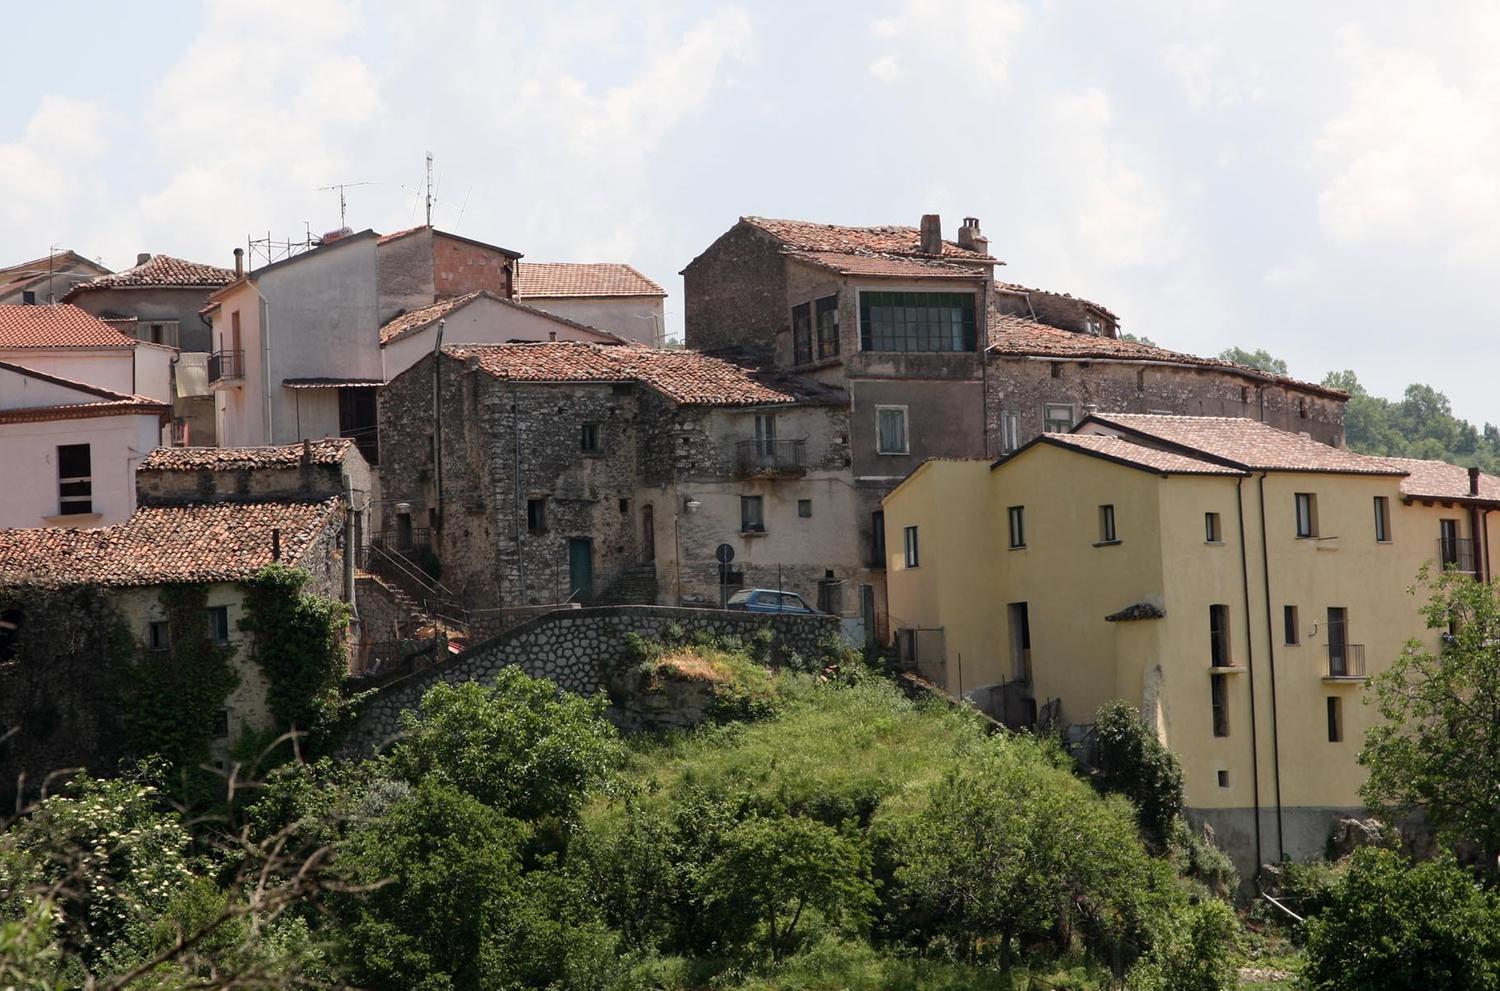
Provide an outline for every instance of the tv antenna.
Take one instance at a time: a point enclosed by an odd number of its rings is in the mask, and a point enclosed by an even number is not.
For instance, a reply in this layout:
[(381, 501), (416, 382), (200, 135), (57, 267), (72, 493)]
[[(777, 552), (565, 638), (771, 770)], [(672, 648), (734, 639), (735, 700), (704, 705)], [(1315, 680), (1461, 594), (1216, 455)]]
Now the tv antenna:
[(432, 219), (431, 215), (433, 199), (433, 154), (428, 150), (425, 161), (425, 205), (426, 209), (425, 216), (427, 227), (431, 226)]
[(345, 189), (374, 184), (368, 180), (359, 182), (350, 182), (318, 187), (318, 191), (330, 191), (337, 190), (339, 195), (340, 229), (346, 227), (346, 202)]

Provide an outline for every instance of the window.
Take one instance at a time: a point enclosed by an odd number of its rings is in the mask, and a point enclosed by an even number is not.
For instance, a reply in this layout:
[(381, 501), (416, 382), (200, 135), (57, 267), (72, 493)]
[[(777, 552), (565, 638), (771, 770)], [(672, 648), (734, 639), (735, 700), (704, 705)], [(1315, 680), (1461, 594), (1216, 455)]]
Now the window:
[(170, 649), (170, 630), (168, 621), (149, 621), (147, 629), (146, 646), (148, 650), (157, 651), (162, 651)]
[(229, 714), (226, 708), (221, 708), (216, 711), (213, 736), (217, 739), (226, 739), (229, 735)]
[(24, 290), (22, 294), (22, 301), (23, 305), (36, 305), (36, 294), (34, 290)]
[(860, 292), (861, 347), (866, 351), (901, 352), (973, 352), (976, 348), (975, 298), (971, 293), (907, 292)]
[(596, 454), (601, 452), (600, 427), (599, 423), (583, 423), (580, 427), (580, 451), (589, 454)]
[(755, 414), (755, 425), (756, 453), (763, 457), (773, 457), (775, 453), (776, 425), (775, 414), (767, 413)]
[(1224, 769), (1217, 770), (1217, 783), (1220, 788), (1229, 788), (1229, 772)]
[(1052, 362), (1050, 365), (1050, 378), (1059, 379), (1062, 377), (1062, 364), (1059, 362)]
[(813, 357), (812, 342), (812, 325), (811, 304), (803, 303), (792, 308), (792, 324), (795, 364), (805, 364), (811, 362)]
[(1222, 537), (1220, 513), (1208, 512), (1205, 515), (1205, 539), (1207, 543), (1222, 543)]
[(1295, 493), (1296, 524), (1296, 534), (1298, 538), (1312, 538), (1317, 536), (1318, 530), (1317, 526), (1316, 495), (1308, 493)]
[(1113, 504), (1099, 505), (1099, 515), (1100, 531), (1099, 542), (1107, 544), (1118, 542), (1116, 530), (1115, 512)]
[(740, 500), (741, 506), (741, 532), (763, 532), (765, 528), (763, 513), (763, 496), (742, 496)]
[(919, 548), (918, 527), (914, 525), (904, 527), (904, 563), (906, 568), (914, 568), (919, 566)]
[(628, 514), (630, 510), (630, 502), (629, 498), (619, 498), (617, 503), (618, 507), (618, 511), (622, 514)]
[(179, 332), (179, 322), (174, 320), (163, 320), (138, 323), (137, 328), (138, 338), (143, 341), (174, 347), (178, 346)]
[(1227, 704), (1227, 677), (1222, 675), (1214, 675), (1210, 677), (1211, 689), (1211, 704), (1212, 732), (1215, 737), (1227, 737), (1229, 734)]
[(1009, 547), (1014, 548), (1021, 548), (1026, 546), (1024, 519), (1024, 506), (1013, 506), (1008, 508), (1009, 538)]
[(1374, 497), (1375, 539), (1379, 542), (1390, 542), (1389, 519), (1389, 502), (1388, 497)]
[(1283, 610), (1284, 616), (1284, 642), (1288, 645), (1296, 645), (1300, 643), (1300, 626), (1297, 606), (1291, 605), (1286, 605)]
[(1343, 738), (1342, 701), (1338, 696), (1330, 696), (1326, 698), (1327, 720), (1328, 742), (1341, 742)]
[(209, 632), (212, 642), (220, 646), (229, 644), (229, 633), (228, 606), (216, 606), (207, 608)]
[(84, 444), (59, 445), (57, 451), (60, 515), (89, 514), (93, 512), (92, 501), (91, 460), (90, 445)]
[(1000, 427), (1001, 433), (1001, 453), (1012, 453), (1020, 447), (1020, 415), (1018, 411), (1012, 410), (1006, 410), (1001, 413)]
[(838, 297), (834, 295), (817, 300), (815, 305), (816, 319), (817, 353), (820, 358), (835, 356), (840, 352)]
[(379, 465), (377, 388), (372, 386), (346, 386), (338, 388), (339, 402), (339, 419), (340, 437), (353, 438), (360, 452), (371, 465)]
[(1233, 664), (1230, 653), (1229, 616), (1227, 605), (1217, 604), (1210, 606), (1211, 664), (1215, 667), (1229, 667)]
[(886, 542), (883, 510), (876, 510), (871, 513), (872, 528), (871, 551), (871, 566), (884, 569), (887, 565), (886, 556)]
[(1012, 678), (1029, 684), (1032, 676), (1031, 657), (1031, 644), (1028, 603), (1021, 602), (1008, 604), (1008, 613), (1012, 658)]
[(798, 514), (799, 518), (811, 518), (813, 514), (812, 511), (812, 499), (798, 499)]
[(545, 497), (527, 499), (527, 524), (528, 532), (532, 534), (542, 534), (547, 532), (547, 501)]
[(1044, 405), (1044, 431), (1065, 433), (1071, 430), (1074, 424), (1073, 413), (1073, 407), (1069, 404), (1054, 404), (1050, 403)]
[(907, 430), (907, 408), (903, 406), (876, 406), (877, 424), (877, 454), (909, 454)]

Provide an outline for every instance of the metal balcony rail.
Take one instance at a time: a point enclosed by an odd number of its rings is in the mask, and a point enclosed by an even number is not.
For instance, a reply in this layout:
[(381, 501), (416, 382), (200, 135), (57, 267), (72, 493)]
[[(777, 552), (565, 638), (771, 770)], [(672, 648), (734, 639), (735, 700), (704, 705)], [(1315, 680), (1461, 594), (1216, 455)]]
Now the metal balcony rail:
[(1324, 677), (1336, 679), (1362, 679), (1366, 677), (1365, 658), (1365, 646), (1361, 644), (1335, 644), (1329, 643), (1326, 648)]
[(802, 473), (807, 470), (806, 439), (784, 440), (753, 439), (736, 442), (736, 467), (741, 474), (763, 474)]
[(1468, 573), (1475, 571), (1474, 562), (1473, 542), (1470, 538), (1440, 537), (1438, 541), (1439, 547), (1439, 561), (1442, 568)]
[(208, 376), (210, 383), (229, 380), (240, 379), (244, 378), (244, 350), (226, 350), (212, 353), (207, 362)]
[(429, 528), (412, 528), (405, 531), (398, 529), (383, 530), (371, 534), (369, 543), (402, 552), (423, 548), (431, 548), (431, 532)]

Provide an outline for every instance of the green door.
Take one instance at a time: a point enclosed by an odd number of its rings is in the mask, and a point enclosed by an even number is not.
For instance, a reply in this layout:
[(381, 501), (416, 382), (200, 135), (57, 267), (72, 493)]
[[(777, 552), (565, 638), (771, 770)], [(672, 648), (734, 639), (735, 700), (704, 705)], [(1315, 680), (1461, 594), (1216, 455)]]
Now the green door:
[(592, 541), (587, 538), (571, 538), (568, 543), (570, 601), (587, 602), (592, 596)]

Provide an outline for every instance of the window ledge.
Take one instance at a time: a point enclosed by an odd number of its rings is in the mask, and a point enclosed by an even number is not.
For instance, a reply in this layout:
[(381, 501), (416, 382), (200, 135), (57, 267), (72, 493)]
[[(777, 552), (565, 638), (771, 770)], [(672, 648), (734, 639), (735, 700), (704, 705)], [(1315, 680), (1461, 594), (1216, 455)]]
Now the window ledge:
[(883, 451), (877, 450), (877, 456), (910, 456), (910, 450), (902, 451)]
[(1013, 551), (1023, 551), (1027, 549), (1027, 545), (1024, 544), (1020, 545), (1013, 545), (1008, 547), (1008, 550)]
[(742, 530), (739, 532), (741, 537), (748, 538), (755, 538), (767, 536), (768, 531), (764, 529), (754, 530)]
[(1118, 539), (1113, 540), (1095, 542), (1092, 546), (1098, 548), (1116, 546), (1122, 544), (1122, 540)]
[(1234, 665), (1220, 666), (1209, 665), (1209, 673), (1212, 675), (1233, 675), (1245, 673), (1248, 669), (1243, 666)]
[(1386, 546), (1393, 545), (1393, 540), (1389, 539), (1382, 540), (1378, 539), (1375, 541), (1377, 545)]
[(1344, 676), (1325, 676), (1321, 678), (1322, 683), (1331, 685), (1338, 684), (1360, 685), (1367, 681), (1367, 676), (1342, 675)]
[(1225, 542), (1222, 540), (1205, 540), (1204, 543), (1207, 546), (1225, 546)]

